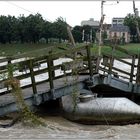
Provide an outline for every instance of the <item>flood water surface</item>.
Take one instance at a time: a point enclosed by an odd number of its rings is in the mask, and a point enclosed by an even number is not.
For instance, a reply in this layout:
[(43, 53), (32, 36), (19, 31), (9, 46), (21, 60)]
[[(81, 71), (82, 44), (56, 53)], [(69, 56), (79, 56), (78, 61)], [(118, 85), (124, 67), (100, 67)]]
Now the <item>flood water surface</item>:
[(85, 125), (72, 122), (60, 116), (52, 116), (48, 115), (50, 116), (44, 116), (43, 119), (47, 125), (46, 127), (40, 126), (42, 127), (32, 128), (25, 126), (20, 122), (17, 123), (11, 127), (7, 128), (0, 128), (0, 139), (25, 139), (23, 140), (30, 139), (77, 139), (103, 139), (140, 139), (140, 126), (139, 124), (127, 125), (121, 126), (101, 125)]

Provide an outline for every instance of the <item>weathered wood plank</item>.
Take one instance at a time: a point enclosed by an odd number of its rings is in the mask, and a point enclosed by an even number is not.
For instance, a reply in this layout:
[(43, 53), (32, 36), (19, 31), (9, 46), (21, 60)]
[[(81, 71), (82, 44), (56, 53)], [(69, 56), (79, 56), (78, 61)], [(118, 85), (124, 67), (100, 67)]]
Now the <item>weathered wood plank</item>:
[(135, 63), (135, 56), (132, 57), (132, 62), (130, 75), (130, 80), (128, 81), (133, 82), (134, 73)]
[(31, 76), (32, 88), (34, 94), (38, 93), (37, 92), (36, 83), (34, 75), (33, 64), (33, 60), (30, 60), (29, 63), (29, 67)]
[(138, 60), (137, 70), (136, 79), (136, 83), (139, 84), (140, 84), (140, 57), (139, 55)]

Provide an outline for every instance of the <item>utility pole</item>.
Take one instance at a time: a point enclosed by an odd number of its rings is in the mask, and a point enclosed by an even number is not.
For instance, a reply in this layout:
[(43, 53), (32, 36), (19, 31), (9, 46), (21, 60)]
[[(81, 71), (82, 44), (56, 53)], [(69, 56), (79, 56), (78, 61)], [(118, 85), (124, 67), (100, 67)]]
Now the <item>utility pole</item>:
[(91, 27), (90, 34), (90, 41), (92, 44), (92, 29)]
[(69, 25), (67, 25), (67, 30), (69, 38), (73, 46), (76, 47), (76, 44), (74, 39)]
[(135, 8), (135, 0), (133, 0), (133, 7), (135, 18), (136, 29), (139, 41), (140, 41), (140, 32), (138, 22), (136, 18), (138, 17), (138, 10), (139, 9)]
[(84, 43), (84, 36), (85, 36), (84, 32), (85, 32), (83, 28), (82, 35), (82, 40)]
[(101, 46), (103, 42), (102, 41), (102, 37), (103, 23), (105, 14), (104, 16), (103, 11), (103, 5), (105, 2), (106, 1), (101, 1), (101, 17), (100, 24), (99, 28), (100, 26), (99, 39), (99, 45), (98, 54), (100, 57), (101, 53)]

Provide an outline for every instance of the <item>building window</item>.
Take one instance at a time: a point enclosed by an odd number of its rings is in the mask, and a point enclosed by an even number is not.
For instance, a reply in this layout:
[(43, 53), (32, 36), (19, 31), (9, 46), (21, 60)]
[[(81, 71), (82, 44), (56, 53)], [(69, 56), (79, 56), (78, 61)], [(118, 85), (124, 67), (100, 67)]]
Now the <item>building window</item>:
[(120, 20), (118, 20), (118, 22), (123, 22)]
[(117, 22), (117, 20), (113, 20), (113, 22)]
[(117, 37), (117, 33), (115, 31), (114, 33), (114, 37)]

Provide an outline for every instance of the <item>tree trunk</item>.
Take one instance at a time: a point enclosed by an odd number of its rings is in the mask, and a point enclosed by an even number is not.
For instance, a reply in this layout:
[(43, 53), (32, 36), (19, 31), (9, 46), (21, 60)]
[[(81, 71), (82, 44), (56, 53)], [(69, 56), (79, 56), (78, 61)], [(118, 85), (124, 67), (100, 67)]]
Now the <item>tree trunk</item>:
[(59, 38), (59, 43), (61, 43), (61, 38)]

